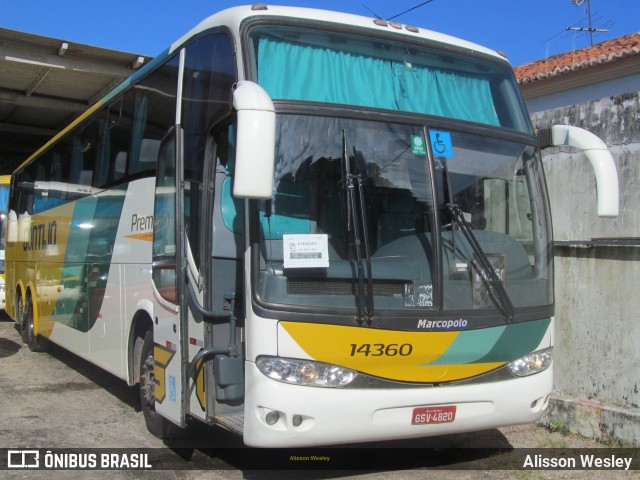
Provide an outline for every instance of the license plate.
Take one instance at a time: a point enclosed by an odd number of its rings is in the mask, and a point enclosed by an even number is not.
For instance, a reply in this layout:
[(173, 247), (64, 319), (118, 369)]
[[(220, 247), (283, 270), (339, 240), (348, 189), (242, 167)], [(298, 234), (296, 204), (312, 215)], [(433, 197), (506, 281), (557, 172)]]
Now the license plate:
[(422, 407), (414, 408), (411, 421), (412, 426), (413, 425), (449, 423), (455, 421), (456, 411), (456, 405), (447, 405), (445, 406)]

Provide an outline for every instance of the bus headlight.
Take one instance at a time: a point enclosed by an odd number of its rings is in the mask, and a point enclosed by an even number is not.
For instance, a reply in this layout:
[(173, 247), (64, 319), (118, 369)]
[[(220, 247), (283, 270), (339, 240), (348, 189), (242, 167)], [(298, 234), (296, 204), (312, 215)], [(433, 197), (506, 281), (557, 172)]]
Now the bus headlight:
[(344, 387), (351, 383), (357, 376), (357, 372), (346, 368), (315, 361), (283, 358), (279, 357), (262, 356), (258, 358), (256, 363), (260, 371), (269, 378), (286, 383), (300, 385), (324, 387)]
[(508, 366), (512, 374), (522, 377), (538, 373), (548, 368), (552, 362), (552, 348), (549, 348), (537, 351), (520, 358), (509, 363)]

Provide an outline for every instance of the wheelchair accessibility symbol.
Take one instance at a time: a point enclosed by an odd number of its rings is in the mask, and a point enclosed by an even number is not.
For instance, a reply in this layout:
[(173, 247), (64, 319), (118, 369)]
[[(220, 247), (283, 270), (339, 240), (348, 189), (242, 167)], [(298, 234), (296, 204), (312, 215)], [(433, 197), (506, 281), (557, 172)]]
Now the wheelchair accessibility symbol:
[(439, 157), (445, 157), (450, 158), (454, 156), (453, 148), (452, 144), (451, 135), (449, 132), (430, 130), (429, 133), (431, 148), (434, 156)]

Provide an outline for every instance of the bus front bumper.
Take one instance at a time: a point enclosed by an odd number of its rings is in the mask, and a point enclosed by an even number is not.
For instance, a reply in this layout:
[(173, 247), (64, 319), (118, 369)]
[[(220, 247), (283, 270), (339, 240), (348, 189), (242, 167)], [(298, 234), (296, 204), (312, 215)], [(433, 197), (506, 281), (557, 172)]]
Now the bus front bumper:
[[(535, 422), (543, 413), (548, 404), (548, 397), (552, 389), (552, 366), (543, 372), (527, 377), (499, 382), (429, 388), (360, 389), (308, 387), (277, 382), (263, 375), (252, 362), (246, 362), (246, 388), (244, 426), (244, 443), (256, 447), (280, 447), (326, 445), (414, 438), (482, 430), (511, 425)], [(432, 422), (415, 424), (416, 415), (425, 412), (446, 412)]]

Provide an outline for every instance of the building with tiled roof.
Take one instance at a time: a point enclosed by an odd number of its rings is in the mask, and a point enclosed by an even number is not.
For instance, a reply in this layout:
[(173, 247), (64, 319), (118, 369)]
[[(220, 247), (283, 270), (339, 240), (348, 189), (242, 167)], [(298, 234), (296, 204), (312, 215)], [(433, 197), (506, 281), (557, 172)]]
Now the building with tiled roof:
[(584, 48), (552, 56), (516, 67), (515, 72), (523, 94), (531, 111), (539, 111), (554, 107), (573, 104), (613, 95), (637, 91), (640, 84), (640, 33), (633, 33)]

